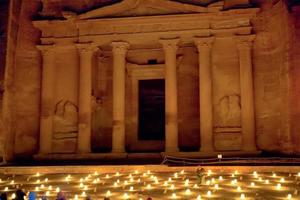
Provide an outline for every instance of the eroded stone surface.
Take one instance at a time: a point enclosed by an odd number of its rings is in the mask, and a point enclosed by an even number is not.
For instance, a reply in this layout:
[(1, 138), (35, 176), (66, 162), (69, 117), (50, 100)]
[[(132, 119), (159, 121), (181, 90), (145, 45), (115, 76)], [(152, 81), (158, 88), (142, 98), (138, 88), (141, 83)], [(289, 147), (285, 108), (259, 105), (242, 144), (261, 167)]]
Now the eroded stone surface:
[[(164, 151), (164, 143), (143, 143), (137, 139), (137, 114), (136, 81), (141, 79), (164, 78), (165, 74), (157, 74), (155, 66), (164, 70), (166, 52), (164, 52), (159, 40), (163, 38), (179, 38), (178, 48), (175, 54), (177, 85), (178, 116), (176, 121), (178, 128), (179, 149), (198, 151), (200, 144), (199, 91), (199, 60), (197, 47), (194, 42), (195, 37), (215, 37), (211, 49), (211, 58), (206, 58), (211, 61), (212, 85), (213, 140), (217, 150), (238, 150), (242, 147), (240, 139), (243, 128), (241, 120), (242, 106), (240, 59), (235, 35), (256, 35), (253, 45), (251, 61), (253, 65), (255, 125), (256, 146), (262, 151), (299, 152), (298, 115), (298, 79), (297, 64), (299, 60), (298, 52), (299, 24), (297, 8), (289, 12), (284, 1), (275, 1), (271, 4), (263, 4), (261, 11), (251, 8), (219, 10), (224, 4), (220, 2), (209, 6), (201, 6), (194, 4), (185, 4), (185, 8), (178, 7), (183, 1), (174, 1), (170, 4), (166, 3), (164, 9), (151, 10), (147, 2), (139, 2), (134, 9), (127, 11), (123, 4), (117, 3), (97, 9), (92, 8), (98, 3), (110, 3), (106, 1), (91, 1), (86, 5), (70, 5), (69, 1), (50, 1), (44, 1), (43, 16), (60, 15), (60, 10), (53, 4), (59, 2), (59, 7), (74, 7), (86, 14), (78, 15), (65, 13), (66, 20), (31, 20), (39, 14), (41, 3), (25, 0), (21, 5), (20, 17), (13, 18), (9, 35), (7, 74), (5, 80), (6, 100), (3, 107), (3, 121), (8, 133), (5, 139), (9, 154), (33, 155), (39, 150), (39, 141), (41, 109), (41, 89), (43, 62), (36, 46), (38, 44), (54, 44), (55, 52), (55, 80), (54, 99), (55, 105), (62, 100), (72, 103), (72, 109), (65, 115), (53, 116), (54, 129), (53, 138), (64, 138), (63, 133), (73, 133), (65, 137), (73, 140), (56, 142), (55, 152), (76, 152), (78, 124), (77, 117), (83, 122), (91, 116), (91, 149), (95, 151), (109, 151), (112, 147), (113, 117), (113, 65), (114, 55), (111, 48), (111, 42), (125, 42), (129, 44), (125, 57), (125, 119), (121, 121), (125, 128), (125, 148), (130, 149), (148, 149)], [(90, 115), (77, 113), (79, 94), (80, 70), (80, 61), (77, 43), (89, 43), (100, 49), (92, 63), (92, 89), (90, 97), (96, 99), (92, 105)], [(128, 63), (141, 68), (154, 60), (153, 71), (141, 70), (132, 77)], [(153, 9), (158, 5), (158, 0), (151, 3)], [(87, 128), (86, 124), (80, 124), (81, 129)], [(234, 1), (240, 3), (249, 3), (246, 1)], [(163, 15), (170, 12), (177, 15)], [(129, 17), (138, 15), (146, 17)], [(109, 18), (102, 19), (103, 15)], [(55, 113), (54, 106), (51, 110)]]

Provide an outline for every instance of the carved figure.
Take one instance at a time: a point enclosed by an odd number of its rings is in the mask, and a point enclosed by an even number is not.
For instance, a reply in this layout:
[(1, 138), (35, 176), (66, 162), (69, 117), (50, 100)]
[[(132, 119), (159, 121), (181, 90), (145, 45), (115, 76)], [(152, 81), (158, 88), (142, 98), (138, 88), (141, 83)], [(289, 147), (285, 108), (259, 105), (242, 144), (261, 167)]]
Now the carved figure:
[(76, 105), (69, 101), (65, 100), (62, 100), (57, 103), (54, 117), (53, 121), (54, 125), (54, 132), (57, 133), (62, 133), (77, 132), (78, 116), (78, 110)]
[(219, 125), (222, 126), (232, 126), (232, 127), (236, 126), (240, 126), (240, 117), (241, 111), (240, 100), (240, 96), (235, 94), (231, 95), (228, 95), (221, 98), (217, 107), (217, 110), (219, 118)]

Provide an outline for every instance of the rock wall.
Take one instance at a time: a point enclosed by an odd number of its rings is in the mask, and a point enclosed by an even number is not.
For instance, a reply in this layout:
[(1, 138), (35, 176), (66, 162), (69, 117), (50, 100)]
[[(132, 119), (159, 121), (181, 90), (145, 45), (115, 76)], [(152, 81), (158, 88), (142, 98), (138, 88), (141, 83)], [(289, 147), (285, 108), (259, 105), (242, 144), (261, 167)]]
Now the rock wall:
[[(300, 11), (295, 8), (291, 14), (283, 2), (279, 1), (276, 5), (260, 12), (252, 21), (256, 38), (253, 51), (256, 125), (257, 142), (259, 149), (266, 151), (287, 152), (292, 152), (291, 140), (293, 142), (295, 152), (300, 153), (300, 127), (299, 123), (300, 117), (300, 82), (298, 78), (300, 74), (299, 66), (300, 62)], [(40, 32), (34, 28), (31, 21), (41, 8), (40, 2), (28, 0), (19, 1), (15, 0), (11, 19), (9, 23), (7, 57), (5, 77), (5, 94), (3, 108), (4, 113), (3, 118), (4, 122), (7, 126), (6, 152), (9, 154), (8, 159), (14, 154), (21, 156), (30, 156), (37, 153), (39, 136), (39, 116), (41, 77), (41, 57), (35, 46), (39, 42)], [(179, 111), (179, 131), (180, 147), (187, 150), (198, 148), (199, 126), (198, 109), (198, 78), (197, 60), (189, 57), (197, 58), (196, 49), (187, 46), (184, 52), (183, 63), (178, 70), (179, 95), (183, 98), (178, 99)], [(224, 102), (236, 99), (239, 94), (238, 62), (233, 41), (225, 39), (217, 41), (215, 52), (220, 56), (213, 58), (214, 96), (214, 111), (216, 115), (218, 105)], [(111, 61), (108, 57), (106, 61), (102, 61), (100, 57), (98, 61), (99, 66), (94, 74), (99, 74), (98, 79), (94, 78), (93, 87), (95, 97), (101, 97), (98, 103), (100, 111), (98, 117), (101, 122), (93, 125), (96, 131), (92, 133), (92, 145), (94, 150), (106, 150), (110, 148), (111, 134), (111, 74)], [(222, 45), (231, 43), (231, 49), (221, 52)], [(214, 126), (219, 126), (223, 119), (215, 119)], [(222, 81), (218, 85), (218, 80), (224, 80), (226, 84)], [(76, 91), (69, 95), (76, 95)], [(61, 92), (61, 96), (67, 95)]]
[(12, 93), (8, 101), (13, 108), (12, 111), (12, 119), (10, 137), (13, 137), (8, 144), (10, 146), (14, 148), (13, 153), (17, 155), (31, 155), (35, 153), (37, 148), (39, 129), (39, 112), (40, 96), (41, 74), (41, 61), (40, 54), (34, 46), (39, 43), (39, 31), (33, 28), (31, 21), (41, 7), (38, 1), (24, 0), (26, 1), (22, 1), (21, 8), (18, 12), (19, 16), (17, 23), (19, 25), (17, 35), (14, 41), (17, 45), (15, 51), (15, 56), (12, 58), (14, 69), (11, 76), (13, 79), (12, 87), (6, 88)]
[(291, 26), (291, 38), (290, 45), (291, 49), (290, 58), (291, 63), (290, 78), (290, 85), (291, 83), (290, 92), (291, 99), (290, 103), (291, 121), (291, 126), (292, 138), (294, 146), (294, 152), (300, 153), (300, 122), (299, 124), (300, 118), (300, 78), (299, 80), (300, 72), (300, 6), (295, 7), (291, 11), (290, 21), (291, 21), (290, 28)]
[(272, 7), (261, 11), (255, 19), (253, 19), (254, 30), (256, 37), (253, 52), (255, 99), (256, 127), (257, 141), (258, 148), (265, 151), (287, 152), (291, 152), (289, 114), (289, 62), (288, 57), (289, 45), (289, 14), (285, 4), (281, 1)]

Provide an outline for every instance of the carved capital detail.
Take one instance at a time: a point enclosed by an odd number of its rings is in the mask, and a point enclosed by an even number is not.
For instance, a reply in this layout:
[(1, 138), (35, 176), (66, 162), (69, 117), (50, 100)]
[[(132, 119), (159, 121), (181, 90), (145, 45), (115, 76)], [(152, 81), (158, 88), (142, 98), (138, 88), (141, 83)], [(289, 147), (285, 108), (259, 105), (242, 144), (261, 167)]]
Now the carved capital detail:
[(53, 44), (49, 44), (51, 45), (39, 45), (35, 46), (37, 47), (37, 50), (38, 48), (44, 57), (46, 54), (53, 53), (55, 52), (55, 47), (57, 47)]
[(113, 54), (118, 54), (125, 55), (130, 46), (129, 43), (125, 42), (123, 42), (119, 41), (121, 42), (113, 42), (111, 43), (112, 49)]
[(78, 43), (76, 44), (75, 44), (77, 48), (79, 51), (79, 53), (90, 53), (92, 54), (99, 50), (99, 49), (96, 44), (92, 43)]
[(253, 42), (256, 36), (254, 35), (243, 35), (239, 36), (236, 36), (235, 38), (238, 49), (245, 49), (252, 48), (253, 44)]
[(215, 39), (214, 37), (196, 37), (194, 40), (195, 44), (197, 47), (198, 51), (200, 51), (200, 49), (206, 49), (210, 50), (211, 49)]
[(176, 52), (178, 48), (178, 44), (180, 40), (179, 38), (175, 38), (171, 39), (160, 39), (159, 41), (162, 45), (163, 46), (163, 50), (166, 52)]

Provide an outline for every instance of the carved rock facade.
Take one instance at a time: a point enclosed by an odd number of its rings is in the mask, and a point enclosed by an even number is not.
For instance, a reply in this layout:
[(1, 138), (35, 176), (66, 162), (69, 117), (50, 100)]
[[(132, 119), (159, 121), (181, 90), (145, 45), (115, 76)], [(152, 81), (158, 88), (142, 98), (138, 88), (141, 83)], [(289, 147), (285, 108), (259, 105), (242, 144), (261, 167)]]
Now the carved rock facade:
[[(127, 0), (114, 2), (102, 1), (102, 7), (88, 10), (80, 14), (58, 10), (54, 13), (54, 2), (60, 2), (60, 8), (64, 7), (64, 1), (52, 1), (44, 1), (43, 11), (39, 11), (38, 3), (25, 1), (22, 5), (23, 12), (19, 22), (19, 31), (27, 34), (19, 34), (15, 58), (16, 62), (7, 67), (7, 71), (14, 69), (13, 88), (6, 86), (9, 102), (15, 105), (13, 109), (9, 104), (5, 105), (4, 121), (8, 122), (8, 132), (12, 133), (4, 139), (10, 148), (5, 150), (13, 157), (20, 155), (54, 155), (58, 153), (71, 153), (77, 155), (106, 152), (120, 153), (133, 152), (160, 152), (175, 153), (181, 151), (199, 151), (204, 154), (219, 151), (254, 152), (258, 151), (298, 152), (297, 143), (296, 123), (297, 111), (289, 112), (297, 100), (297, 95), (290, 97), (294, 90), (289, 86), (296, 83), (298, 79), (291, 79), (289, 69), (296, 64), (299, 58), (295, 55), (290, 63), (290, 47), (293, 29), (288, 26), (296, 16), (290, 14), (285, 4), (281, 1), (267, 9), (252, 8), (247, 1), (237, 1), (239, 6), (228, 5), (228, 1), (213, 2), (203, 5), (182, 1), (147, 1)], [(143, 80), (154, 80), (162, 78), (165, 82), (165, 140), (139, 140), (139, 82)], [(36, 20), (31, 21), (32, 16), (39, 16)]]

